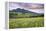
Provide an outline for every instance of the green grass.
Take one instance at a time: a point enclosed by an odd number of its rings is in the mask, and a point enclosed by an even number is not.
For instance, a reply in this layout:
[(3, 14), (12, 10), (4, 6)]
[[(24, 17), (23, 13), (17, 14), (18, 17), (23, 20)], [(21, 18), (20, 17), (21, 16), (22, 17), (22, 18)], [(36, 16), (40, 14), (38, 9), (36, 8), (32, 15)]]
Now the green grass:
[(44, 25), (44, 18), (42, 17), (36, 17), (34, 18), (10, 18), (9, 23), (9, 28), (12, 28), (10, 29), (15, 28), (24, 28), (35, 27), (43, 27)]

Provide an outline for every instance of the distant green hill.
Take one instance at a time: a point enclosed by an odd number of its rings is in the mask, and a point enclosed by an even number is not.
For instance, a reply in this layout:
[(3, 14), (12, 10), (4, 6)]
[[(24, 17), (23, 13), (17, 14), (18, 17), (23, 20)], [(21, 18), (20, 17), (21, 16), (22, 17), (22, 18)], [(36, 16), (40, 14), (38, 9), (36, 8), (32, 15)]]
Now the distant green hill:
[(9, 16), (14, 17), (35, 17), (40, 16), (44, 16), (44, 14), (41, 14), (33, 12), (23, 9), (17, 8), (18, 9), (9, 10)]

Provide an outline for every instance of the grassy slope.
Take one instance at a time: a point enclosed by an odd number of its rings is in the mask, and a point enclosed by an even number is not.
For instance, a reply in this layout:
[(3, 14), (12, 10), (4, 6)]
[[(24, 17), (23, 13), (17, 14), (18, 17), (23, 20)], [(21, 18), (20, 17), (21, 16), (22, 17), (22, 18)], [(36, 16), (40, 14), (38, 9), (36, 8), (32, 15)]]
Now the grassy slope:
[(24, 28), (31, 27), (43, 27), (44, 25), (44, 21), (43, 17), (37, 17), (35, 18), (22, 18), (10, 19), (9, 26), (9, 28), (23, 28), (26, 27)]

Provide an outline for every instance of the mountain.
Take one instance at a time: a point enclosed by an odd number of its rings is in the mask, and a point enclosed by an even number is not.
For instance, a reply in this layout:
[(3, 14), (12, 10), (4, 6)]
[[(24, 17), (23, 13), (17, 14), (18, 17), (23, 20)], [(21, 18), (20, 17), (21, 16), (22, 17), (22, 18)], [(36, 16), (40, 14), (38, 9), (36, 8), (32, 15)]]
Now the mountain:
[(32, 12), (24, 9), (16, 8), (18, 9), (13, 9), (12, 11), (24, 13), (32, 13)]
[(19, 8), (11, 10), (10, 11), (18, 13), (28, 13), (32, 15), (45, 15), (42, 13), (43, 14), (39, 13), (37, 13), (24, 9)]

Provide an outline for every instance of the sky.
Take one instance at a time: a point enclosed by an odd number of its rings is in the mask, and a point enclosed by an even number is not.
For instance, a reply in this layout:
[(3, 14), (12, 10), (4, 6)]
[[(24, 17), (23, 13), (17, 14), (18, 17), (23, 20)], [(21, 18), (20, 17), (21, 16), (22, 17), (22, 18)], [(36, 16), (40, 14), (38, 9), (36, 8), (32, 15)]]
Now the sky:
[(44, 4), (36, 3), (23, 3), (19, 2), (21, 3), (17, 2), (9, 2), (9, 10), (20, 8), (22, 9), (26, 9), (26, 10), (38, 13), (44, 13)]

